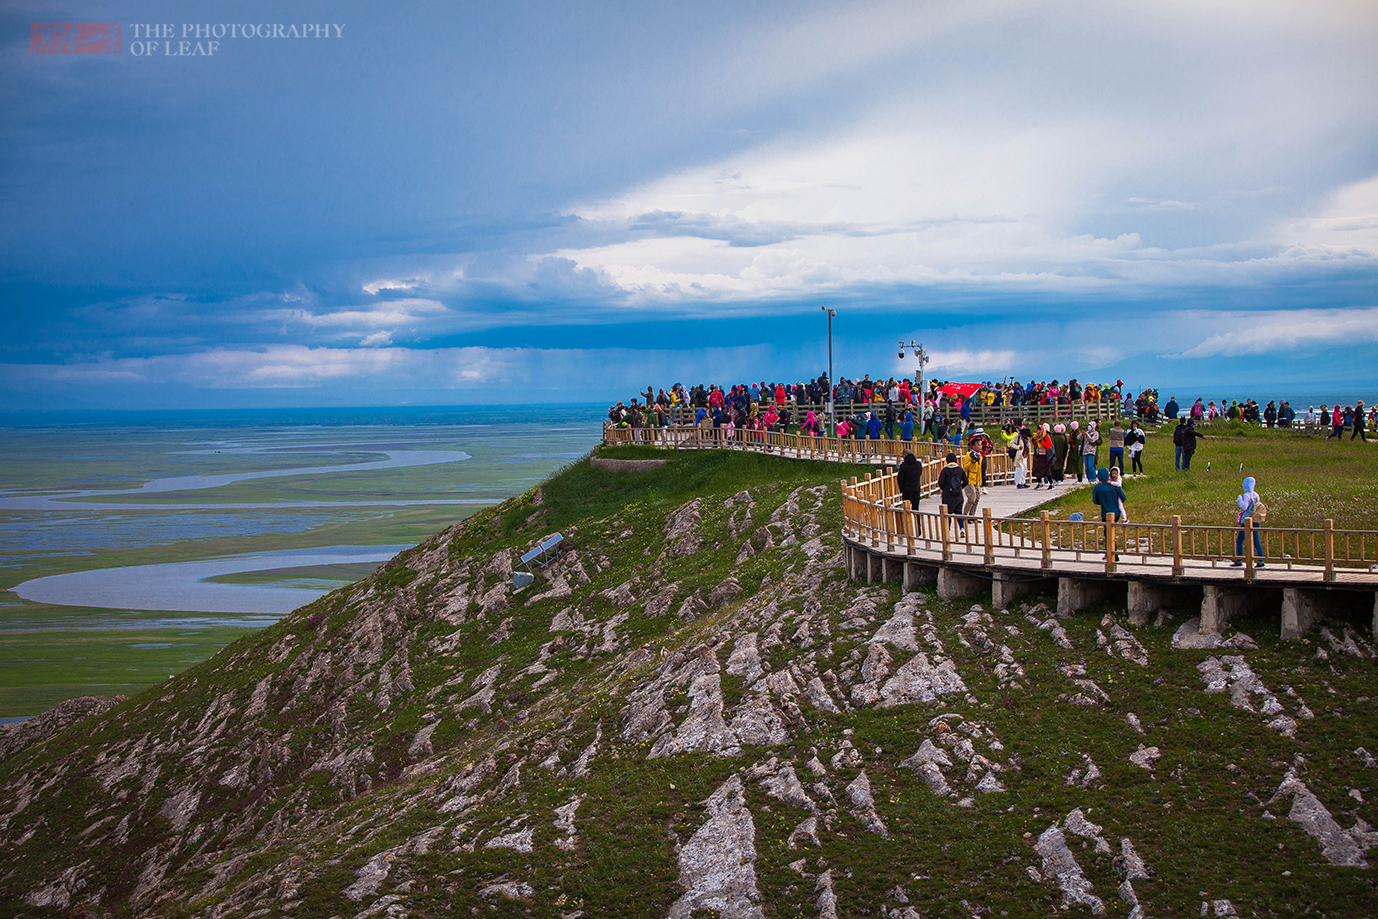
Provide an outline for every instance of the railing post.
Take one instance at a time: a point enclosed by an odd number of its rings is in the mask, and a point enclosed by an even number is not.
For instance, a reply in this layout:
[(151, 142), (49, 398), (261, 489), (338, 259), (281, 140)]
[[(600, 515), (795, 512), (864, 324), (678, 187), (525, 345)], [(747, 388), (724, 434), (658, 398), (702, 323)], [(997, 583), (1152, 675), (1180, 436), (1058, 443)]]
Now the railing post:
[(1172, 571), (1175, 578), (1183, 575), (1184, 571), (1182, 555), (1181, 515), (1173, 515), (1172, 521), (1173, 559)]
[(994, 560), (993, 525), (991, 509), (988, 507), (983, 510), (983, 536), (985, 547), (985, 564), (988, 566), (993, 564)]
[(1048, 511), (1042, 511), (1040, 515), (1041, 523), (1041, 539), (1042, 549), (1041, 568), (1046, 571), (1051, 567), (1050, 550), (1050, 519)]
[(951, 538), (949, 524), (949, 509), (945, 503), (940, 503), (939, 508), (939, 521), (941, 530), (942, 548), (942, 555), (944, 562), (951, 561)]
[(1250, 583), (1253, 579), (1256, 560), (1254, 550), (1254, 531), (1252, 517), (1243, 517), (1244, 527), (1245, 580)]
[(1115, 572), (1115, 544), (1116, 540), (1114, 526), (1115, 521), (1113, 516), (1107, 516), (1104, 521), (1105, 533), (1106, 555), (1105, 570), (1107, 575)]
[(1324, 535), (1325, 561), (1324, 580), (1328, 582), (1335, 580), (1334, 561), (1334, 519), (1327, 518), (1324, 522)]

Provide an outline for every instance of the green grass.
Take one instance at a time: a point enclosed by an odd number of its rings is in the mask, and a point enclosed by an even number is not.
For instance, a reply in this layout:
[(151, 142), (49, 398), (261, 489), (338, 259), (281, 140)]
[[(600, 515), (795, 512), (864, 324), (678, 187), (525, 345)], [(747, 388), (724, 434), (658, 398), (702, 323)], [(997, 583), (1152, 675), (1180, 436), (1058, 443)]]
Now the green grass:
[[(1263, 429), (1240, 423), (1223, 423), (1208, 426), (1187, 472), (1174, 470), (1170, 427), (1150, 432), (1143, 458), (1146, 476), (1126, 479), (1126, 510), (1132, 522), (1168, 523), (1173, 515), (1181, 514), (1184, 524), (1233, 527), (1237, 510), (1235, 503), (1244, 476), (1255, 476), (1257, 490), (1268, 506), (1268, 527), (1320, 528), (1327, 517), (1334, 520), (1336, 529), (1378, 530), (1378, 445), (1324, 440), (1322, 436)], [(1060, 509), (1065, 513), (1094, 510), (1089, 491), (1082, 491), (1042, 506), (1025, 516), (1037, 516), (1038, 511)], [(1102, 447), (1101, 463), (1107, 459)]]

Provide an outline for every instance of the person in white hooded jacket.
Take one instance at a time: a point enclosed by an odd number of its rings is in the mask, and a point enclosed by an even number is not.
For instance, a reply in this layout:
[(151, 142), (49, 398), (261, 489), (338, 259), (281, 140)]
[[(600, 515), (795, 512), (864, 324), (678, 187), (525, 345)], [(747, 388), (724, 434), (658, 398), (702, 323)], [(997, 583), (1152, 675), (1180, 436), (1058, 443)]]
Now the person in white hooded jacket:
[(1253, 520), (1253, 533), (1254, 555), (1257, 567), (1264, 567), (1263, 552), (1259, 530), (1259, 520), (1254, 517), (1261, 503), (1261, 498), (1255, 490), (1256, 482), (1255, 477), (1246, 477), (1243, 481), (1241, 494), (1236, 500), (1238, 509), (1237, 522), (1239, 529), (1236, 535), (1236, 546), (1235, 559), (1232, 563), (1232, 567), (1242, 567), (1246, 533), (1244, 520), (1248, 518)]

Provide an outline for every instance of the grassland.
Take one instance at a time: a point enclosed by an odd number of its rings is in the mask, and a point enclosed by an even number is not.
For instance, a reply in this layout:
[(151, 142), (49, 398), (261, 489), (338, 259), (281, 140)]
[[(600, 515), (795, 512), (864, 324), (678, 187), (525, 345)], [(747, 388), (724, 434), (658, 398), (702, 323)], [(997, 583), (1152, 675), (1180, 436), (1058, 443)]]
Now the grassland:
[[(1253, 476), (1269, 509), (1268, 526), (1318, 528), (1329, 517), (1338, 529), (1378, 530), (1378, 444), (1327, 441), (1321, 436), (1266, 429), (1240, 423), (1221, 423), (1207, 426), (1188, 472), (1175, 471), (1170, 426), (1149, 434), (1143, 457), (1146, 476), (1126, 480), (1126, 509), (1132, 522), (1166, 522), (1179, 513), (1184, 523), (1213, 526), (1234, 526), (1236, 510), (1234, 499), (1239, 493), (1243, 476)], [(1042, 506), (1038, 510), (1093, 511), (1087, 490)], [(1107, 457), (1103, 446), (1100, 459), (1103, 466)]]

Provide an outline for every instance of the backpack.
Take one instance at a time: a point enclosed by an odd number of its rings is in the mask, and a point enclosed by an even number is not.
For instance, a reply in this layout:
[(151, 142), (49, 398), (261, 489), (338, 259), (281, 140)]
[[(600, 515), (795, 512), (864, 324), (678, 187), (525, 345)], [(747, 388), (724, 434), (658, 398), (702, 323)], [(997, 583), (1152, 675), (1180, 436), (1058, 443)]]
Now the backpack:
[(1268, 508), (1260, 498), (1254, 501), (1249, 516), (1254, 520), (1255, 524), (1262, 524), (1266, 519), (1268, 512)]

